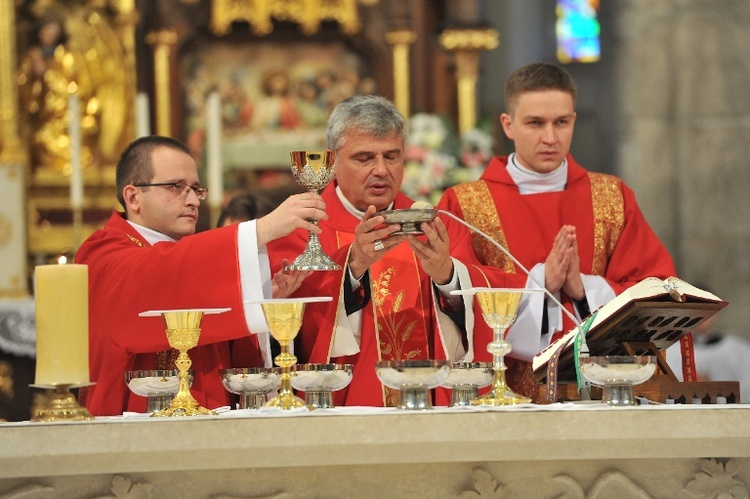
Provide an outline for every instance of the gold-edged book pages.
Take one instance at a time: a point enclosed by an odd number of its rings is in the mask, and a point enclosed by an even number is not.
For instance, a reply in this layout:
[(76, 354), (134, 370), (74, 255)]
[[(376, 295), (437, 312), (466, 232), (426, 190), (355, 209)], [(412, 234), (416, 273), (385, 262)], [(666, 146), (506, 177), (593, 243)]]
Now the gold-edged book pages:
[[(662, 351), (669, 347), (704, 321), (729, 304), (711, 293), (696, 287), (676, 277), (664, 279), (649, 277), (632, 286), (599, 309), (586, 336), (589, 354), (593, 356), (614, 355), (631, 355), (623, 344), (652, 344)], [(576, 326), (539, 353), (532, 359), (533, 379), (539, 383), (547, 377), (546, 367), (557, 351), (562, 349), (558, 363), (558, 383), (575, 379), (575, 368), (573, 360), (573, 339), (579, 330)]]

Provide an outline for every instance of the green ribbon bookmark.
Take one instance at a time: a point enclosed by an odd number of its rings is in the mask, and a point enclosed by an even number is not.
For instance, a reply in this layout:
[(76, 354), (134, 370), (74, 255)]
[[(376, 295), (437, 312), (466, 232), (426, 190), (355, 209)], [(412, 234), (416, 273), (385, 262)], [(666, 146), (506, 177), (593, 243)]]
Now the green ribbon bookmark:
[(580, 326), (574, 340), (574, 358), (576, 377), (577, 385), (579, 393), (584, 384), (583, 378), (581, 374), (580, 358), (581, 350), (584, 339), (588, 332), (599, 310), (596, 310), (588, 316)]

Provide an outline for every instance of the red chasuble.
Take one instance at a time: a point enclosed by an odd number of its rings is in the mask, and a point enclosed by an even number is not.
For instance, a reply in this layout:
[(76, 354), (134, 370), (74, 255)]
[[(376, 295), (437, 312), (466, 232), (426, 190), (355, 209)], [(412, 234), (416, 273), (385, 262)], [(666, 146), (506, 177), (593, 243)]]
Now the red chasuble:
[(205, 308), (232, 308), (228, 313), (203, 316), (199, 345), (188, 352), (196, 375), (190, 392), (203, 407), (214, 408), (229, 404), (229, 395), (221, 384), (218, 370), (231, 367), (228, 340), (249, 336), (243, 309), (237, 253), (237, 225), (186, 236), (177, 243), (161, 242), (152, 246), (126, 221), (122, 213), (114, 213), (103, 229), (96, 231), (85, 241), (76, 254), (76, 263), (89, 265), (89, 306), (90, 366), (91, 380), (96, 383), (87, 390), (86, 406), (93, 415), (118, 415), (125, 411), (146, 412), (146, 399), (131, 393), (125, 384), (124, 373), (130, 370), (175, 369), (167, 364), (174, 360), (166, 337), (164, 321), (159, 317), (139, 317), (138, 313), (149, 310)]
[[(676, 274), (671, 257), (648, 224), (638, 206), (633, 191), (619, 179), (610, 175), (589, 172), (579, 165), (568, 155), (568, 179), (564, 191), (521, 195), (506, 169), (507, 157), (494, 157), (479, 181), (448, 188), (438, 207), (455, 214), (483, 230), (504, 246), (528, 269), (539, 263), (544, 263), (552, 247), (553, 242), (562, 225), (574, 225), (576, 229), (581, 273), (602, 276), (617, 294), (647, 277), (665, 278)], [(522, 287), (527, 279), (523, 271), (493, 245), (476, 234), (473, 239), (474, 250), (482, 263), (495, 266), (506, 272), (509, 280)], [(508, 381), (512, 388), (535, 396), (535, 390), (523, 374), (508, 372)], [(479, 337), (485, 334), (488, 342), (492, 332), (480, 320), (475, 333), (477, 360), (487, 360), (489, 354), (483, 353)], [(574, 310), (570, 298), (561, 292), (562, 303), (570, 310)], [(575, 325), (564, 315), (563, 332)], [(514, 370), (527, 369), (525, 363)], [(540, 331), (527, 331), (538, 336)]]
[[(324, 363), (333, 362), (354, 364), (353, 379), (348, 388), (334, 393), (334, 402), (339, 405), (393, 406), (398, 395), (383, 387), (376, 375), (375, 366), (379, 360), (445, 359), (443, 347), (437, 332), (436, 305), (432, 298), (432, 281), (423, 271), (406, 240), (370, 268), (370, 286), (371, 300), (362, 311), (360, 351), (354, 355), (332, 358), (333, 334), (337, 326), (350, 326), (337, 324), (337, 311), (342, 301), (344, 278), (348, 279), (346, 264), (355, 228), (361, 221), (346, 210), (335, 193), (335, 186), (332, 182), (322, 193), (329, 219), (319, 223), (324, 232), (319, 236), (323, 250), (343, 268), (338, 271), (317, 271), (295, 292), (295, 296), (333, 296), (333, 302), (307, 305), (303, 324), (295, 345), (298, 363)], [(272, 272), (276, 272), (281, 266), (282, 258), (291, 261), (304, 250), (308, 237), (307, 231), (297, 230), (288, 237), (271, 242), (268, 246)], [(458, 235), (451, 245), (456, 251), (450, 253), (467, 265), (472, 280), (476, 280), (478, 286), (487, 286), (488, 281), (473, 254), (468, 233)], [(414, 201), (399, 192), (395, 200), (394, 209), (410, 209)]]

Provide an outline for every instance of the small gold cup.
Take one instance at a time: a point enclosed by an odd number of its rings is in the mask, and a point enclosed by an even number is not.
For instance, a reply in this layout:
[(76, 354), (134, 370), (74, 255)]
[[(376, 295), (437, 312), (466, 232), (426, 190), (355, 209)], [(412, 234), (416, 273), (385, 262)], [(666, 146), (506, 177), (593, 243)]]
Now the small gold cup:
[(281, 353), (273, 359), (277, 365), (281, 367), (281, 386), (278, 394), (266, 403), (265, 407), (274, 407), (286, 410), (307, 406), (306, 402), (294, 394), (291, 384), (292, 368), (297, 362), (297, 357), (291, 353), (290, 347), (301, 327), (306, 303), (331, 301), (332, 297), (311, 297), (306, 298), (272, 299), (258, 302), (261, 306), (271, 335), (280, 343)]
[(198, 345), (201, 330), (200, 325), (204, 314), (223, 313), (230, 309), (191, 309), (152, 311), (144, 312), (138, 315), (145, 317), (161, 315), (166, 325), (166, 336), (171, 347), (179, 351), (175, 364), (179, 372), (179, 388), (177, 393), (172, 399), (168, 408), (152, 413), (152, 417), (176, 417), (202, 415), (215, 415), (213, 411), (199, 405), (197, 401), (190, 392), (190, 379), (189, 372), (192, 362), (186, 351)]

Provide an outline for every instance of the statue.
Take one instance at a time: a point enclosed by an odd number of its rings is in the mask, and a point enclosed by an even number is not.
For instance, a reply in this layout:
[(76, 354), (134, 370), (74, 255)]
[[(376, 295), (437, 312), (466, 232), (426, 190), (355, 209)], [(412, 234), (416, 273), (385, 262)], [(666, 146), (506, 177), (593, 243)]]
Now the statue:
[(70, 152), (68, 100), (72, 94), (79, 97), (83, 168), (88, 168), (116, 162), (117, 155), (130, 138), (127, 134), (126, 125), (131, 117), (133, 92), (129, 84), (135, 76), (122, 70), (126, 67), (123, 46), (107, 20), (107, 13), (93, 7), (81, 6), (67, 11), (49, 12), (40, 17), (33, 44), (28, 50), (20, 63), (18, 80), (22, 112), (25, 116), (27, 125), (26, 133), (33, 170), (48, 169), (67, 175), (70, 171)]

